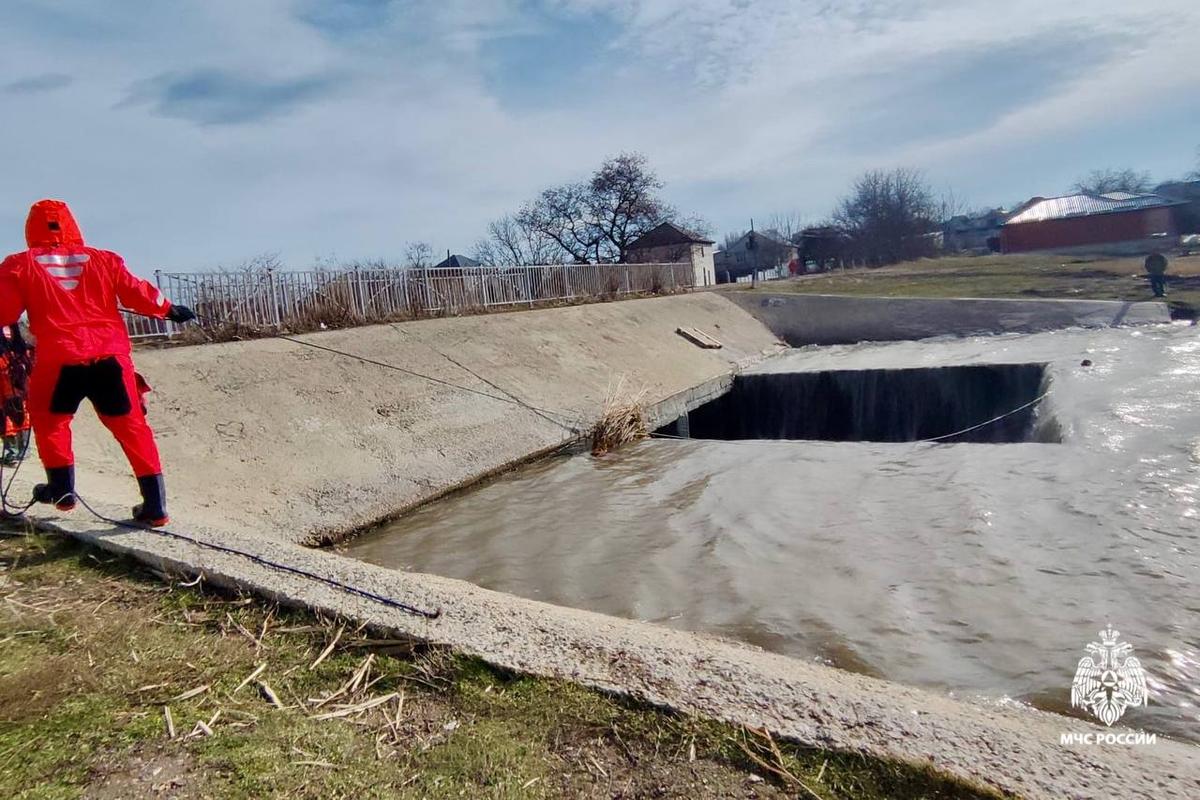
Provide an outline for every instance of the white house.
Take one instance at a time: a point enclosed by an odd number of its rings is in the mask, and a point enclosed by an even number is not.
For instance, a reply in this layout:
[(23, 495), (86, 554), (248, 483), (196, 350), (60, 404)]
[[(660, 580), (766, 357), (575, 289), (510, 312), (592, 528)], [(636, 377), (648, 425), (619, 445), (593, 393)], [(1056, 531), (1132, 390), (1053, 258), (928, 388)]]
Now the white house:
[(630, 263), (666, 263), (689, 262), (693, 265), (695, 286), (708, 286), (716, 284), (716, 279), (713, 254), (715, 242), (679, 227), (670, 222), (663, 222), (632, 242), (626, 249), (626, 261)]

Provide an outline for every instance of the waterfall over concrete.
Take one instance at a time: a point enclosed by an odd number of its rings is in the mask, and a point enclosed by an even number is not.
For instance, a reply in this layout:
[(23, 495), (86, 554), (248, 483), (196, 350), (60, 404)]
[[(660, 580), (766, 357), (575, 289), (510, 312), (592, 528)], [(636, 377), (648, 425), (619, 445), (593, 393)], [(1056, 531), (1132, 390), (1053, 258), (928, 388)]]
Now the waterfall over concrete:
[[(1053, 420), (1039, 420), (1037, 399), (1046, 391), (1045, 364), (1031, 363), (900, 369), (878, 369), (752, 374), (739, 376), (728, 393), (691, 412), (685, 421), (690, 438), (731, 440), (744, 439), (780, 439), (837, 441), (908, 442), (945, 437), (946, 442), (1011, 443), (1036, 441), (1057, 442), (1061, 437)], [(682, 435), (680, 421), (662, 430)]]

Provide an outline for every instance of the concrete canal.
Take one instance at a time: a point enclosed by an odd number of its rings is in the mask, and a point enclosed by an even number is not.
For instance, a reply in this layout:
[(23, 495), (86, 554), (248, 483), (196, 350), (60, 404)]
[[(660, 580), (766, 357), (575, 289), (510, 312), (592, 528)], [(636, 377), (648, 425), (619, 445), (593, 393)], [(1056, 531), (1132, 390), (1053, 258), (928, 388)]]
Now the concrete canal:
[[(427, 506), (349, 545), (349, 555), (374, 563), (457, 578), (515, 595), (739, 639), (770, 650), (987, 702), (1015, 701), (1062, 712), (1081, 649), (1109, 622), (1121, 631), (1150, 673), (1155, 702), (1129, 723), (1195, 741), (1200, 688), (1199, 607), (1193, 579), (1200, 569), (1200, 344), (1192, 328), (1164, 325), (1137, 329), (1077, 330), (950, 340), (803, 348), (771, 360), (739, 377), (730, 392), (662, 430), (695, 438), (647, 440), (604, 458), (577, 455), (541, 461), (450, 499)], [(945, 436), (1019, 407), (1022, 411), (966, 434)]]

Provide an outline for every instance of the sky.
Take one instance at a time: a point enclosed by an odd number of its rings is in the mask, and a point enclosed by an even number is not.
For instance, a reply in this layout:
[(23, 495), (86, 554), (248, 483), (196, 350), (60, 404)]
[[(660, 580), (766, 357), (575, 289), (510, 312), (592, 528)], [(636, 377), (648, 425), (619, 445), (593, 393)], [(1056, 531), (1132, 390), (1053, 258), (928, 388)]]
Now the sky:
[(468, 252), (490, 220), (516, 209), (548, 185), (584, 178), (605, 158), (623, 151), (642, 151), (665, 183), (664, 196), (684, 213), (705, 218), (718, 236), (781, 212), (818, 222), (864, 169), (902, 167), (920, 168), (933, 186), (977, 207), (1013, 204), (1031, 196), (1058, 194), (1091, 169), (1129, 166), (1167, 180), (1195, 169), (1200, 143), (1200, 4), (1192, 0), (669, 0), (180, 0), (3, 0), (0, 11), (0, 251), (21, 250), (24, 215), (33, 200), (51, 196), (70, 202), (90, 243), (120, 251), (138, 273), (232, 267), (260, 253), (277, 253), (292, 269), (358, 258), (400, 259), (407, 242), (428, 241), (436, 252)]

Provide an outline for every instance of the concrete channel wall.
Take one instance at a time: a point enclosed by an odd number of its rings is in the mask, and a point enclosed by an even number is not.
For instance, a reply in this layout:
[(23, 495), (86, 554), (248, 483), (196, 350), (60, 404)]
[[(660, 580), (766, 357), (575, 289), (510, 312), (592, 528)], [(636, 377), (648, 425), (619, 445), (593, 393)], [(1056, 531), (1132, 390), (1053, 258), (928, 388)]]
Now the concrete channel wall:
[[(466, 387), (475, 393), (280, 339), (138, 351), (135, 361), (155, 391), (149, 395), (150, 420), (159, 435), (174, 517), (221, 529), (258, 531), (265, 536), (309, 544), (333, 541), (455, 488), (565, 444), (597, 422), (608, 394), (620, 384), (628, 398), (644, 390), (644, 402), (700, 403), (712, 395), (694, 390), (780, 349), (780, 343), (762, 324), (716, 293), (700, 294), (372, 326), (298, 337), (306, 341), (366, 357)], [(86, 410), (75, 427), (81, 493), (132, 504), (138, 498), (122, 453)], [(721, 341), (723, 349), (703, 350), (675, 333), (679, 327), (697, 327)], [(521, 402), (553, 413), (532, 411)]]
[(887, 341), (910, 340), (949, 335), (958, 336), (1003, 333), (1027, 333), (1071, 327), (1099, 327), (1170, 322), (1169, 311), (1164, 303), (1038, 299), (970, 299), (882, 298), (739, 291), (729, 291), (727, 296), (770, 328), (791, 346), (849, 344), (864, 341)]
[[(81, 508), (66, 516), (35, 509), (34, 522), (179, 574), (242, 589), (474, 655), (503, 668), (571, 680), (690, 713), (757, 727), (810, 747), (838, 749), (924, 764), (1028, 798), (1156, 797), (1165, 800), (1200, 797), (1200, 760), (1192, 746), (1163, 740), (1150, 747), (1061, 745), (1060, 732), (1104, 733), (1094, 725), (1018, 707), (985, 707), (773, 654), (740, 643), (518, 598), (455, 580), (376, 567), (302, 544), (332, 539), (564, 443), (599, 416), (610, 388), (623, 377), (663, 421), (723, 391), (733, 371), (759, 363), (782, 347), (769, 328), (720, 292), (676, 297), (361, 328), (302, 338), (475, 389), (479, 394), (277, 339), (139, 352), (135, 360), (156, 390), (149, 398), (151, 420), (159, 432), (173, 505), (171, 534), (123, 529), (97, 520)], [(103, 514), (116, 517), (137, 498), (121, 453), (87, 411), (76, 425), (80, 493)], [(697, 327), (725, 344), (721, 350), (702, 350), (674, 333), (678, 327)], [(365, 596), (362, 592), (442, 613), (428, 620)], [(39, 469), (33, 461), (19, 475), (11, 497), (25, 496)]]

